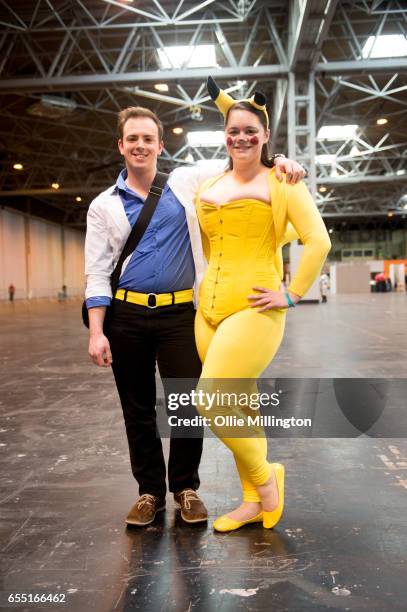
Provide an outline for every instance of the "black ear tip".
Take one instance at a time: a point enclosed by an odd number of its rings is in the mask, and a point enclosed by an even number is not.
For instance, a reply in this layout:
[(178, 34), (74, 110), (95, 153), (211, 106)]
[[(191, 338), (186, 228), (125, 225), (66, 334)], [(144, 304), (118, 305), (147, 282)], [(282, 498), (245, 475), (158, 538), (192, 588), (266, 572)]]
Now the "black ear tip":
[(254, 94), (254, 102), (260, 106), (262, 106), (266, 104), (266, 99), (265, 95), (261, 92), (260, 91), (256, 91)]
[(219, 94), (220, 90), (214, 79), (210, 76), (209, 76), (207, 80), (207, 86), (208, 92), (212, 100), (216, 100)]

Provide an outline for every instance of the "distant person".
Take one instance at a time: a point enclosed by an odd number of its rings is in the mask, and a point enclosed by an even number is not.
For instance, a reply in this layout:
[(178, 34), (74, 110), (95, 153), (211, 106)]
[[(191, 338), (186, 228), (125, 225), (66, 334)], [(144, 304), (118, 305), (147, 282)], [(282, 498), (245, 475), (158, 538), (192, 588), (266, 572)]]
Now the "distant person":
[(385, 273), (378, 273), (375, 278), (377, 290), (379, 292), (385, 292), (386, 290), (386, 278), (384, 274)]
[(9, 297), (9, 301), (12, 302), (14, 301), (15, 291), (15, 286), (12, 284), (10, 284), (8, 288)]
[(329, 278), (327, 274), (323, 273), (320, 277), (320, 290), (322, 303), (326, 303), (327, 301), (327, 295), (329, 287)]
[(67, 287), (64, 283), (64, 285), (62, 285), (61, 291), (58, 292), (58, 301), (64, 301), (67, 297)]

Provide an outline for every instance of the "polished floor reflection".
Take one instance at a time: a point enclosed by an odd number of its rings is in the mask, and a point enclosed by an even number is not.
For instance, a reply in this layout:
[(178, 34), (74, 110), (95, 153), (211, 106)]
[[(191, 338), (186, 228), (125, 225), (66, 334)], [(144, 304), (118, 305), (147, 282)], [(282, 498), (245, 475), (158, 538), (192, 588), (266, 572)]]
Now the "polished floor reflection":
[[(171, 496), (167, 497), (167, 508), (148, 529), (125, 529), (124, 517), (138, 495), (130, 473), (123, 423), (111, 373), (88, 364), (86, 352), (86, 334), (79, 324), (78, 302), (3, 305), (0, 309), (2, 340), (0, 387), (0, 448), (2, 459), (0, 506), (1, 532), (0, 572), (2, 576), (0, 609), (91, 611), (103, 612), (140, 610), (232, 612), (239, 610), (307, 611), (332, 610), (400, 611), (406, 609), (407, 489), (407, 440), (362, 437), (354, 439), (270, 439), (268, 455), (286, 466), (286, 508), (280, 524), (270, 532), (255, 524), (227, 535), (212, 532), (213, 519), (239, 503), (237, 479), (229, 452), (215, 439), (206, 440), (201, 472), (201, 493), (212, 515), (207, 526), (186, 526), (176, 514)], [(406, 376), (406, 326), (400, 327), (405, 311), (405, 295), (351, 298), (337, 298), (326, 305), (305, 305), (288, 314), (293, 318), (280, 353), (268, 375), (299, 377), (301, 368), (309, 377), (312, 363), (319, 364), (314, 376), (362, 376)], [(10, 607), (6, 600), (10, 593), (66, 594), (66, 605)], [(386, 313), (386, 330), (378, 327), (379, 312)], [(315, 343), (305, 343), (306, 329), (314, 334)], [(335, 318), (335, 326), (329, 324), (330, 316)], [(371, 324), (362, 314), (369, 313)]]

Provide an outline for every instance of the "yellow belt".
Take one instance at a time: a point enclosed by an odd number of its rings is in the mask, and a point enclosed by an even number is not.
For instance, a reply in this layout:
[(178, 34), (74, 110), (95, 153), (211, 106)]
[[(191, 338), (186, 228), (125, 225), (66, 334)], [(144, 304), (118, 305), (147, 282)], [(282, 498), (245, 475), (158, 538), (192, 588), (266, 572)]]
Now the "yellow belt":
[(191, 302), (193, 299), (193, 290), (191, 289), (183, 290), (171, 293), (165, 293), (161, 294), (149, 293), (148, 294), (135, 292), (123, 289), (118, 289), (115, 294), (115, 299), (132, 303), (150, 308), (155, 308), (175, 304)]

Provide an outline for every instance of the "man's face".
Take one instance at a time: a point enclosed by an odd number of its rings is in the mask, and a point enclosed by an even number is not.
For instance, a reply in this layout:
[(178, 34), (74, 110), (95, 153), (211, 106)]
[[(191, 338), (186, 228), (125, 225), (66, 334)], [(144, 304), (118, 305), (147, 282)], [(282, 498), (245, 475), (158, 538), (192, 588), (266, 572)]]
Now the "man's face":
[(162, 151), (164, 143), (159, 141), (158, 125), (149, 117), (135, 117), (127, 120), (123, 127), (123, 138), (118, 141), (119, 151), (124, 158), (126, 163), (126, 167), (135, 171), (148, 169), (156, 166), (158, 156)]

